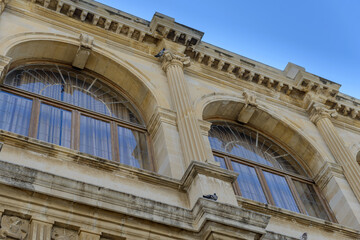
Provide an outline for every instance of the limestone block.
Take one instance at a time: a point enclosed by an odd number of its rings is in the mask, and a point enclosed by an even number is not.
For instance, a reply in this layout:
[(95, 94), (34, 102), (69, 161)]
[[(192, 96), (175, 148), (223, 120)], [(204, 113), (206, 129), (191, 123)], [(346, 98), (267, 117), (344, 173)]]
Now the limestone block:
[(50, 240), (51, 238), (51, 236), (52, 222), (44, 222), (44, 221), (32, 218), (30, 222), (30, 230), (29, 239), (32, 240)]

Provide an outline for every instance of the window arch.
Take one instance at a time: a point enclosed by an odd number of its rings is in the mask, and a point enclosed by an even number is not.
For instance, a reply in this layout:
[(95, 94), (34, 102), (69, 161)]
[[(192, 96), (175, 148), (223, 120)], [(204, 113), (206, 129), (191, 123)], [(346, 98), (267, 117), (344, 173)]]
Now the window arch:
[(331, 214), (325, 203), (320, 196), (314, 184), (313, 180), (309, 178), (304, 170), (301, 166), (290, 154), (277, 144), (259, 132), (236, 124), (224, 122), (213, 122), (209, 135), (209, 139), (214, 155), (215, 160), (220, 163), (220, 167), (232, 170), (239, 173), (237, 181), (234, 185), (235, 193), (252, 200), (273, 205), (293, 211), (328, 220), (333, 219)]
[(140, 168), (153, 170), (149, 161), (147, 133), (143, 122), (136, 109), (127, 98), (110, 86), (105, 84), (103, 80), (83, 71), (79, 71), (69, 67), (56, 64), (30, 64), (12, 69), (6, 76), (0, 90), (0, 129), (35, 138), (102, 158)]

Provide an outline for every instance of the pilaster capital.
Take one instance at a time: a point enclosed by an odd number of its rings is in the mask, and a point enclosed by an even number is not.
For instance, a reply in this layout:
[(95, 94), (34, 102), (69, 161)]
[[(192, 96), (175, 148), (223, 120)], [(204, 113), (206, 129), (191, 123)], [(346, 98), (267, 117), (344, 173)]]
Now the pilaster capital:
[(4, 10), (6, 6), (10, 1), (11, 0), (0, 0), (0, 16)]
[(12, 58), (2, 55), (0, 55), (0, 83), (1, 83), (3, 78), (7, 72), (9, 65), (10, 61), (11, 63)]
[(181, 67), (181, 68), (190, 66), (190, 57), (186, 56), (183, 54), (179, 53), (175, 53), (171, 51), (166, 49), (160, 59), (162, 62), (162, 68), (166, 73), (168, 66), (175, 65), (177, 65)]
[(337, 117), (337, 113), (335, 109), (329, 110), (331, 109), (326, 108), (323, 104), (317, 103), (313, 103), (309, 109), (309, 117), (311, 121), (315, 124), (320, 120), (326, 118), (330, 119), (331, 118), (335, 118)]

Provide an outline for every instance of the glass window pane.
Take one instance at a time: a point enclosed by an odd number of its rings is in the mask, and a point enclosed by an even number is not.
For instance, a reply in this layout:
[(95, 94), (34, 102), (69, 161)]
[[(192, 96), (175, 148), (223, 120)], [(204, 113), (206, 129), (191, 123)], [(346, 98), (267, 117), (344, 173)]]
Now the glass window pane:
[(220, 167), (226, 169), (227, 169), (224, 159), (220, 157), (214, 155), (214, 158), (216, 162), (220, 163)]
[(45, 104), (41, 104), (40, 111), (39, 120), (38, 133), (37, 138), (40, 140), (70, 148), (71, 138), (71, 112), (55, 107)]
[(8, 93), (0, 91), (0, 128), (9, 131), (19, 134), (27, 136), (28, 134), (31, 115), (32, 105), (32, 100), (18, 96)]
[(148, 158), (147, 143), (145, 134), (137, 131), (118, 126), (119, 149), (120, 157), (120, 161), (121, 163), (140, 168), (150, 169)]
[(112, 159), (111, 142), (110, 123), (105, 122), (88, 117), (81, 115), (80, 120), (80, 151), (86, 153), (111, 160)]
[(288, 185), (285, 178), (281, 176), (267, 172), (263, 171), (264, 175), (275, 203), (275, 205), (281, 208), (287, 209), (295, 212), (299, 212), (299, 210)]
[(239, 173), (238, 179), (237, 180), (243, 197), (264, 203), (267, 203), (267, 201), (259, 180), (256, 173), (255, 169), (253, 167), (249, 167), (245, 165), (236, 162), (232, 162), (232, 165), (235, 172)]
[(325, 220), (329, 220), (329, 219), (323, 206), (321, 203), (319, 198), (312, 186), (308, 184), (297, 181), (293, 181), (296, 189), (305, 208), (307, 214), (311, 216), (317, 217)]

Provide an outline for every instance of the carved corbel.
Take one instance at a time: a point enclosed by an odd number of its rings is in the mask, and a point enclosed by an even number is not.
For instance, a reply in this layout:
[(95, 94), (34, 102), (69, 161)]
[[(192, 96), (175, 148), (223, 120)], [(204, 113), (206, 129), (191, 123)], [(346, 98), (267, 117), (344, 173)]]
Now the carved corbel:
[(80, 69), (84, 69), (84, 68), (91, 53), (93, 45), (93, 41), (94, 39), (93, 37), (83, 33), (80, 36), (79, 41), (80, 39), (80, 45), (73, 61), (72, 66)]
[(284, 85), (282, 84), (284, 83), (278, 82), (277, 87), (276, 85), (276, 90), (280, 92)]
[(231, 74), (231, 72), (232, 74), (235, 67), (233, 64), (230, 64), (227, 70), (227, 72)]
[(210, 56), (207, 63), (207, 66), (211, 67), (215, 59), (214, 58)]
[(220, 60), (217, 67), (218, 70), (222, 70), (222, 69), (225, 64), (225, 62), (221, 60)]
[(293, 87), (292, 86), (288, 86), (288, 88), (286, 92), (286, 95), (290, 95), (293, 89)]
[(76, 9), (76, 7), (74, 6), (70, 6), (69, 11), (68, 9), (67, 15), (70, 17), (72, 17)]
[(131, 38), (135, 30), (135, 29), (130, 27), (128, 31), (128, 37), (130, 37)]
[(256, 97), (252, 94), (250, 94), (246, 92), (244, 92), (243, 95), (245, 100), (245, 104), (243, 108), (240, 111), (238, 115), (238, 119), (237, 120), (242, 123), (248, 123), (248, 122), (253, 115), (258, 105), (256, 101)]
[(86, 17), (87, 17), (88, 13), (87, 11), (83, 10), (80, 16), (80, 20), (83, 21), (85, 21)]
[(108, 30), (111, 24), (111, 20), (107, 19), (106, 20), (104, 24), (104, 29), (107, 30)]
[(63, 5), (63, 2), (62, 1), (58, 1), (56, 9), (56, 12), (60, 12), (61, 9)]
[(11, 62), (11, 58), (9, 57), (0, 55), (0, 83), (4, 82), (3, 81), (3, 77), (4, 78), (8, 70), (10, 64), (9, 63)]
[(258, 84), (262, 84), (262, 83), (264, 80), (264, 76), (263, 75), (259, 75), (258, 82)]
[(240, 68), (238, 72), (238, 77), (241, 78), (244, 76), (245, 70), (244, 68)]
[(143, 41), (146, 34), (144, 32), (140, 32), (140, 35), (138, 41), (141, 42)]
[(204, 57), (204, 54), (200, 52), (198, 52), (197, 57), (197, 62), (201, 63)]
[(274, 82), (274, 80), (269, 78), (267, 82), (267, 87), (270, 88), (273, 86)]
[(10, 1), (11, 0), (0, 0), (0, 16), (2, 14), (6, 6)]
[(44, 3), (44, 7), (47, 8), (48, 8), (49, 4), (50, 4), (50, 0), (45, 0)]
[(350, 116), (352, 116), (350, 117), (354, 119), (358, 116), (359, 112), (360, 111), (355, 110), (354, 108), (351, 112)]
[(100, 17), (99, 15), (94, 15), (92, 23), (92, 25), (97, 25), (98, 21), (99, 21)]

